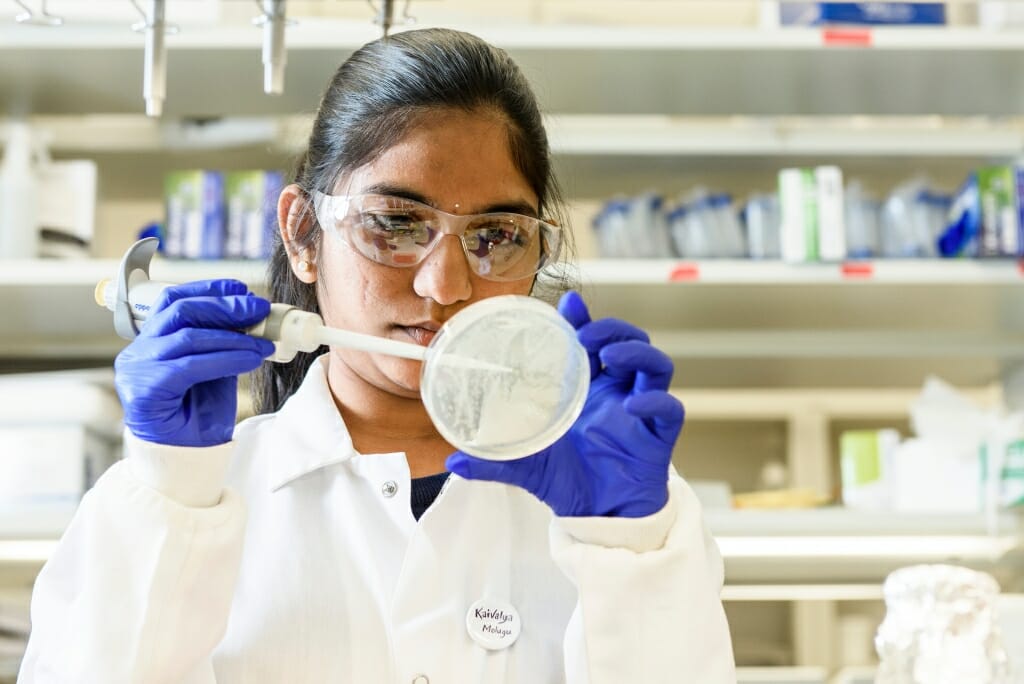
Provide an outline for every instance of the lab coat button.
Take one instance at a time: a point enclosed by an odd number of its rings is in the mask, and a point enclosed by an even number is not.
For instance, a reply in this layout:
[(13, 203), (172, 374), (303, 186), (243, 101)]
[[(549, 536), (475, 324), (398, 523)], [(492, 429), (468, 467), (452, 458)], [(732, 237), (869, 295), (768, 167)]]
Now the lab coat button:
[(425, 675), (421, 674), (414, 677), (411, 684), (429, 684), (429, 678)]
[(398, 490), (398, 486), (396, 482), (391, 479), (383, 484), (381, 491), (383, 495), (388, 498), (394, 497)]

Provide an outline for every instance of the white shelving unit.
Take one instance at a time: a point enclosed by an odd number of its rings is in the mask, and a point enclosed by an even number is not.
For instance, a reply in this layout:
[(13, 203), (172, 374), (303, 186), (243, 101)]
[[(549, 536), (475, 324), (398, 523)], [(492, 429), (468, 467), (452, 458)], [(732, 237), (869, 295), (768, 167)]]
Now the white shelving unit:
[[(759, 30), (751, 28), (686, 28), (675, 26), (571, 26), (498, 22), (457, 25), (507, 49), (534, 81), (550, 112), (638, 114), (654, 112), (691, 115), (912, 113), (1017, 115), (1022, 83), (1004, 77), (1006, 65), (1021, 61), (1024, 32), (963, 28), (889, 28), (850, 32), (809, 29)], [(260, 90), (260, 33), (248, 25), (184, 24), (180, 33), (166, 38), (169, 51), (167, 114), (209, 115), (287, 113), (311, 110), (334, 67), (358, 46), (378, 35), (377, 29), (362, 20), (304, 19), (288, 29), (288, 88), (281, 98), (266, 98)], [(118, 22), (96, 25), (71, 24), (49, 31), (29, 31), (12, 24), (0, 24), (0, 95), (6, 102), (28, 97), (36, 114), (76, 114), (85, 111), (114, 113), (141, 112), (140, 64), (144, 39)], [(805, 85), (799, 90), (764, 87), (784, 78)], [(920, 83), (956, 83), (955, 88), (928, 92)], [(103, 89), (85, 85), (96, 72), (105, 74)], [(206, 73), (209, 82), (197, 83), (192, 74)], [(631, 98), (617, 95), (627, 83)], [(237, 85), (229, 90), (218, 86), (226, 81)], [(128, 6), (125, 21), (134, 19)], [(887, 79), (873, 78), (884, 70)]]
[[(692, 157), (696, 156), (777, 157), (822, 155), (832, 157), (908, 156), (913, 157), (1011, 157), (1024, 150), (1024, 119), (1008, 117), (993, 124), (977, 118), (928, 116), (924, 117), (765, 117), (553, 114), (544, 117), (552, 152), (557, 155), (598, 156)], [(311, 115), (231, 116), (214, 121), (181, 119), (157, 120), (138, 114), (39, 116), (29, 118), (33, 128), (45, 136), (52, 151), (82, 153), (142, 152), (160, 153), (172, 148), (181, 151), (264, 145), (285, 153), (300, 151), (313, 125)]]
[[(1016, 263), (971, 261), (850, 263), (841, 265), (789, 265), (777, 263), (599, 260), (580, 263), (580, 279), (598, 314), (625, 317), (648, 329), (657, 344), (679, 359), (756, 359), (912, 358), (1015, 361), (1024, 356), (1024, 317), (1009, 305), (1024, 292), (1024, 275)], [(0, 313), (9, 324), (0, 336), (0, 354), (29, 356), (110, 356), (121, 346), (110, 330), (109, 315), (92, 302), (96, 282), (116, 275), (116, 259), (80, 261), (38, 260), (6, 262), (0, 274)], [(206, 278), (238, 278), (261, 290), (266, 266), (261, 262), (194, 262), (157, 260), (152, 266), (152, 278), (175, 283)], [(882, 323), (868, 330), (850, 328), (851, 319), (864, 307), (872, 307)], [(750, 320), (750, 302), (755, 298), (759, 318)], [(903, 311), (909, 302), (920, 304), (915, 311)], [(69, 327), (77, 332), (72, 338), (63, 334)]]
[[(750, 189), (793, 160), (841, 161), (887, 183), (919, 164), (955, 183), (971, 165), (1015, 159), (1023, 150), (1024, 31), (991, 31), (973, 28), (844, 30), (679, 27), (530, 25), (511, 20), (459, 25), (508, 50), (532, 82), (545, 110), (556, 165), (575, 178), (574, 200), (606, 197), (610, 187), (633, 193), (665, 178), (668, 190), (705, 175)], [(1024, 270), (1015, 262), (944, 261), (793, 265), (783, 263), (583, 260), (580, 277), (594, 314), (627, 317), (650, 331), (654, 342), (677, 357), (677, 391), (696, 425), (779, 424), (786, 435), (781, 451), (794, 485), (829, 492), (836, 486), (830, 428), (835, 421), (888, 422), (903, 420), (925, 372), (938, 371), (982, 405), (998, 406), (1003, 400), (999, 379), (1024, 356)], [(110, 206), (140, 219), (159, 207), (159, 179), (169, 166), (229, 163), (276, 165), (301, 147), (322, 88), (338, 63), (379, 31), (366, 21), (303, 18), (287, 31), (286, 93), (277, 99), (262, 95), (259, 31), (240, 21), (229, 25), (182, 22), (182, 32), (169, 37), (167, 116), (158, 122), (141, 116), (142, 37), (129, 31), (134, 11), (124, 2), (124, 23), (110, 8), (108, 21), (35, 31), (0, 20), (0, 101), (22, 105), (57, 155), (96, 157), (101, 169), (101, 217)], [(952, 560), (1018, 576), (1018, 528), (1003, 519), (995, 530), (982, 517), (881, 518), (829, 510), (708, 513), (726, 560), (728, 605), (791, 602), (793, 668), (742, 668), (743, 682), (826, 682), (836, 667), (838, 602), (878, 603), (883, 573), (901, 563)], [(95, 283), (116, 273), (116, 259), (82, 262), (4, 262), (0, 271), (0, 358), (104, 360), (124, 345), (111, 331), (110, 315), (92, 302)], [(152, 277), (173, 282), (231, 276), (256, 286), (263, 278), (263, 264), (250, 262), (157, 262)], [(52, 539), (0, 540), (0, 566), (37, 567), (54, 549)], [(846, 668), (833, 681), (868, 681), (868, 672)], [(130, 235), (131, 223), (104, 222), (104, 234)]]

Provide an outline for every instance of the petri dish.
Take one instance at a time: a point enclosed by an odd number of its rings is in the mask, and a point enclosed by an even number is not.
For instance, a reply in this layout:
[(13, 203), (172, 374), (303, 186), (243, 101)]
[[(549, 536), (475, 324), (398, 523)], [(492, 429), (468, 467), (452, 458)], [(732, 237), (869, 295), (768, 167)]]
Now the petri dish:
[(589, 359), (572, 326), (551, 306), (533, 297), (505, 295), (485, 299), (460, 311), (441, 328), (430, 343), (421, 374), (421, 394), (426, 410), (444, 438), (463, 452), (482, 458), (503, 461), (526, 457), (544, 449), (565, 434), (582, 412), (590, 381)]

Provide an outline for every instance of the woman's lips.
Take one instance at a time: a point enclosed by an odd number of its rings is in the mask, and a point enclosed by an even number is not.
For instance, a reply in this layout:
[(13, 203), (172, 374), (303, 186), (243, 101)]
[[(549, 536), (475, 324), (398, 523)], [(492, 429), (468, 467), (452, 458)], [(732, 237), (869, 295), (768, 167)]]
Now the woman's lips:
[(414, 343), (423, 346), (428, 346), (436, 334), (436, 330), (430, 330), (425, 328), (412, 326), (404, 327), (400, 328), (411, 338)]

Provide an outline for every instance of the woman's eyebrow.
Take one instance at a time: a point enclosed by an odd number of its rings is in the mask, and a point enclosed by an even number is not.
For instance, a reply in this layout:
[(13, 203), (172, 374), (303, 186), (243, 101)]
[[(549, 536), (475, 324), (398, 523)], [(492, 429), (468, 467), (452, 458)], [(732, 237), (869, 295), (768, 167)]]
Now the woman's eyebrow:
[[(395, 196), (425, 204), (436, 208), (436, 203), (430, 198), (407, 187), (385, 182), (373, 184), (361, 190), (360, 194), (375, 194)], [(511, 200), (506, 202), (499, 202), (482, 208), (471, 213), (515, 213), (537, 218), (537, 210), (526, 201), (518, 200)]]
[(427, 197), (406, 187), (384, 182), (373, 184), (360, 190), (360, 194), (371, 194), (388, 195), (407, 199), (432, 206), (434, 206), (433, 202)]

